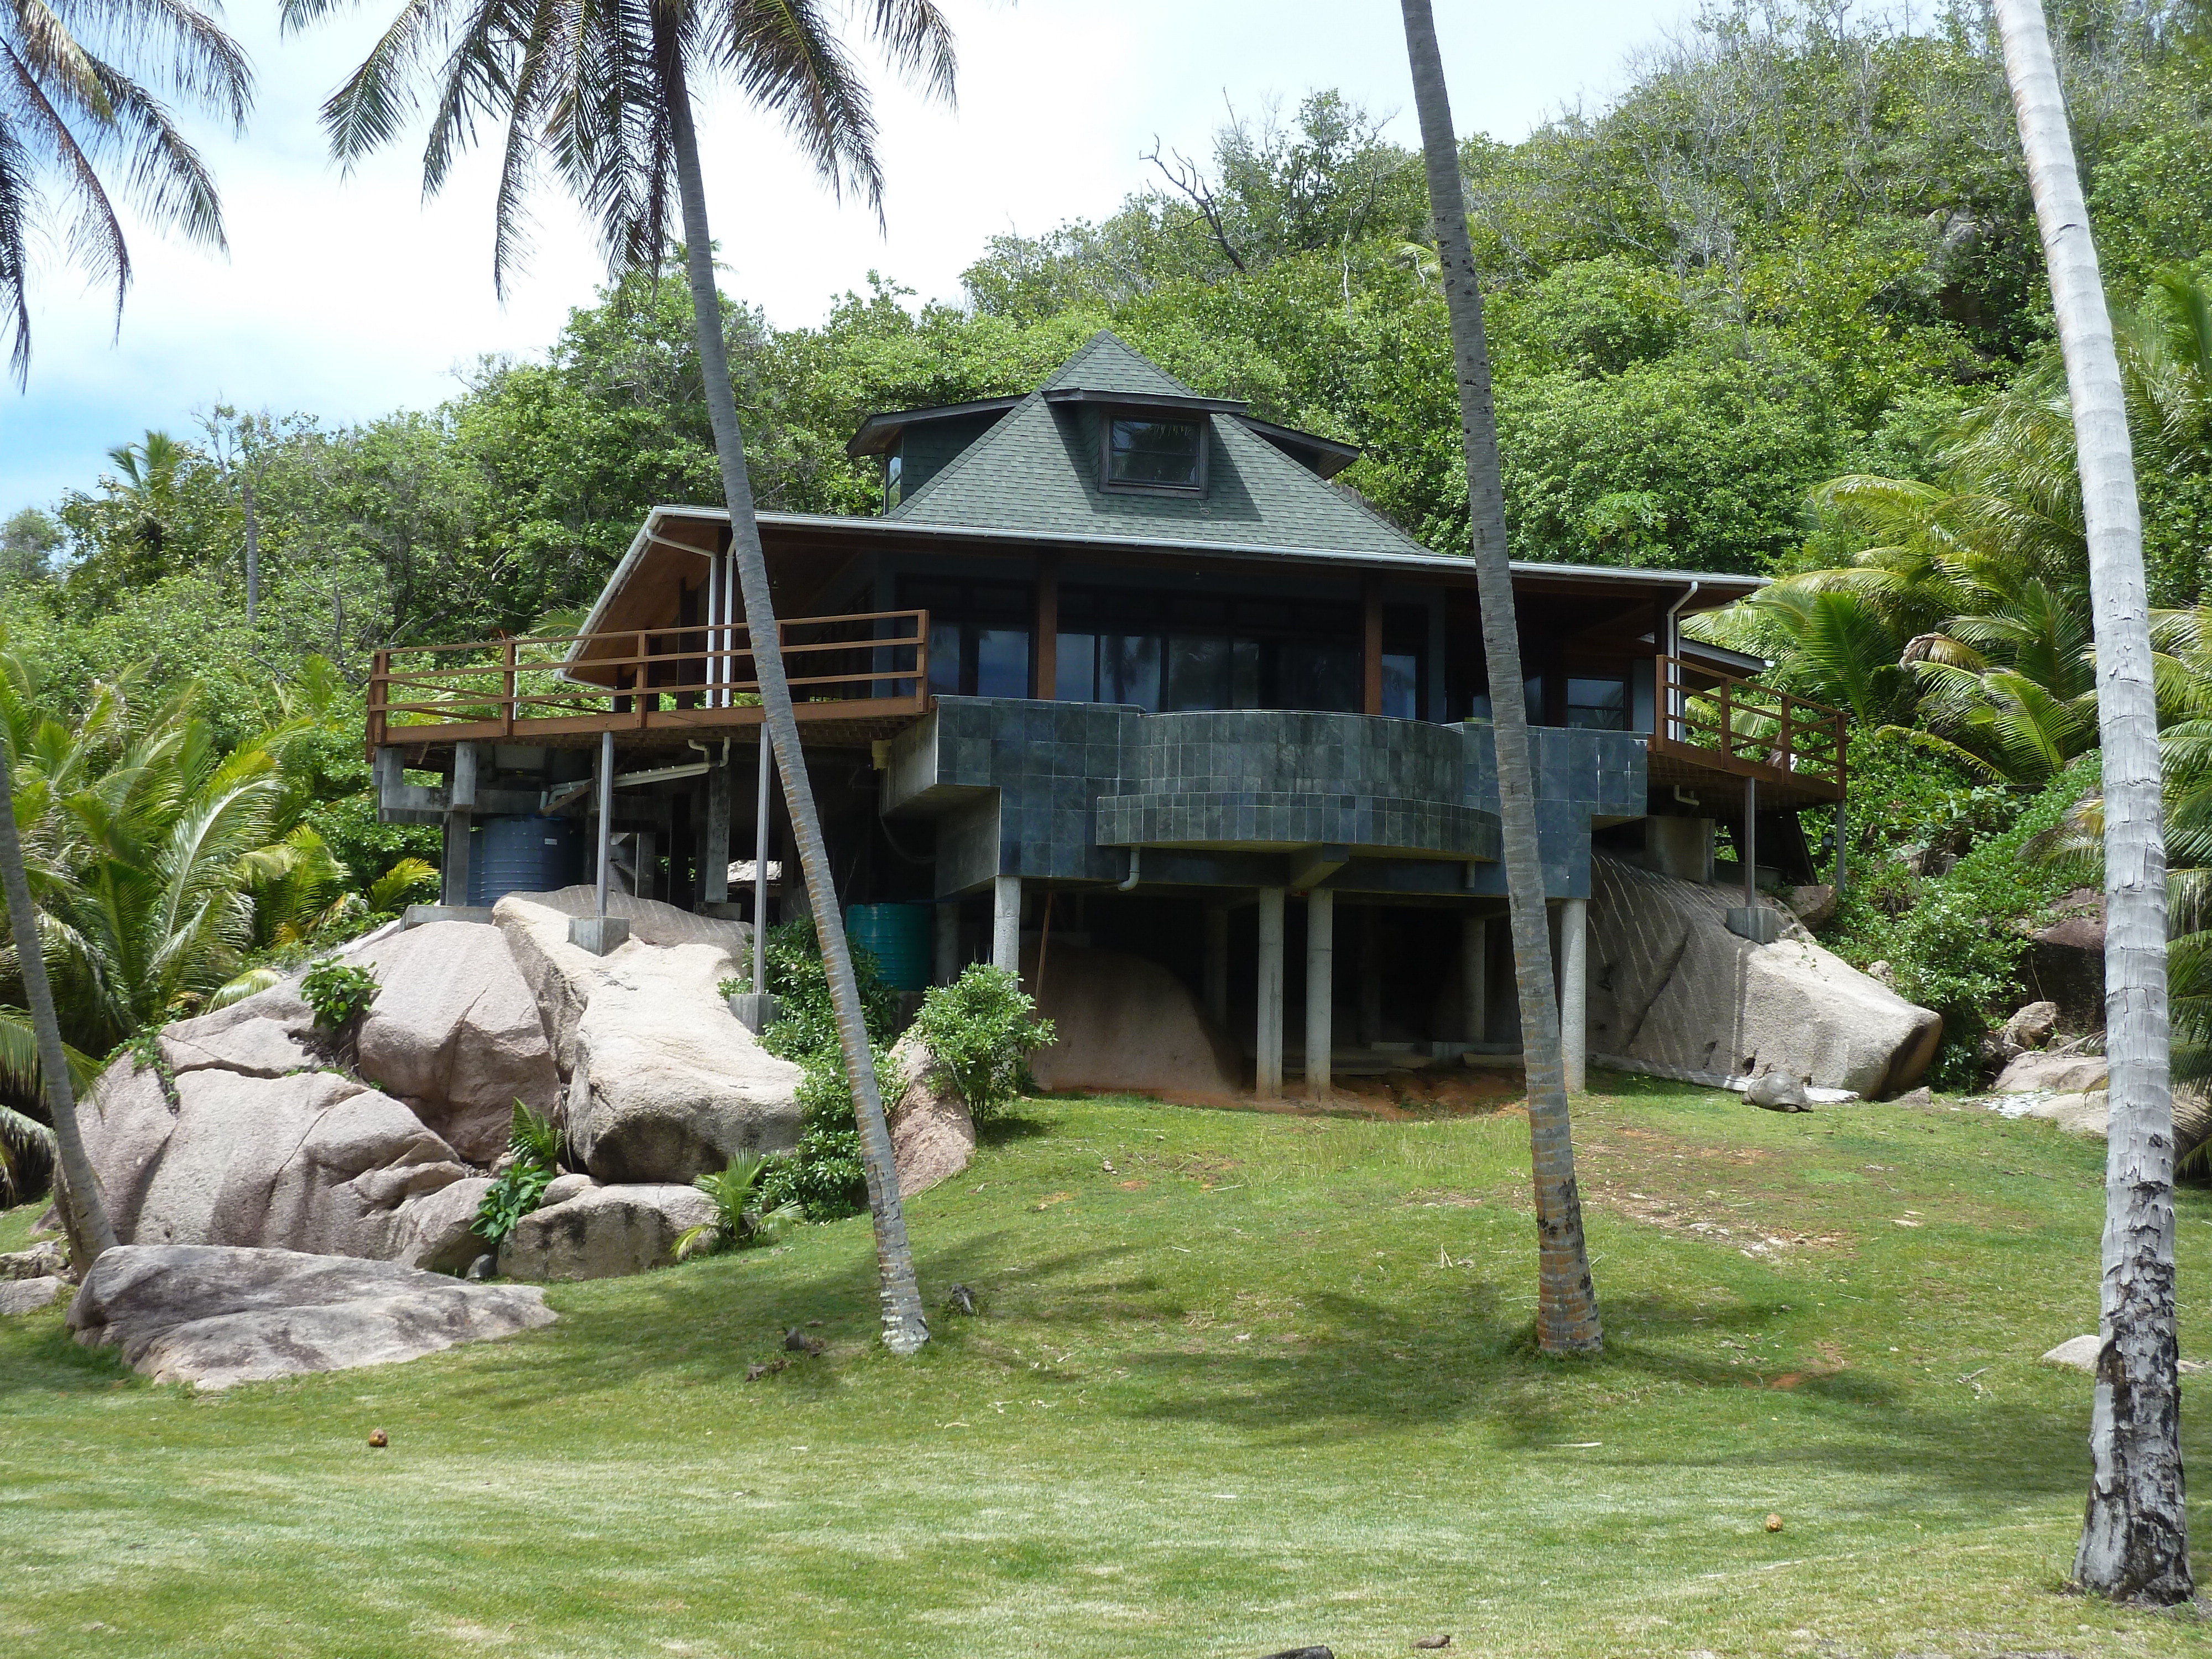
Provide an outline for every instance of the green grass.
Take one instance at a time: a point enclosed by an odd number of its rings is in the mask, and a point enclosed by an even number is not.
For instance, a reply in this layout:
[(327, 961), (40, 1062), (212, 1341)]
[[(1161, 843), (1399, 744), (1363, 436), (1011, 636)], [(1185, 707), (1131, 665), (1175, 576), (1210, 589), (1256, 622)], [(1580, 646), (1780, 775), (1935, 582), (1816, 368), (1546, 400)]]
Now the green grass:
[[(58, 1313), (0, 1323), (0, 1652), (41, 1655), (1255, 1656), (1310, 1641), (1360, 1659), (1443, 1630), (1473, 1654), (2165, 1654), (2212, 1647), (2196, 1617), (2131, 1613), (2063, 1593), (2085, 1493), (2088, 1382), (2033, 1363), (2054, 1342), (2094, 1328), (2101, 1147), (1976, 1110), (1853, 1107), (1778, 1116), (1690, 1089), (1613, 1079), (1577, 1116), (1589, 1227), (1609, 1341), (1602, 1359), (1554, 1363), (1534, 1354), (1525, 1121), (1516, 1115), (1393, 1122), (1194, 1110), (1133, 1102), (1036, 1102), (959, 1177), (909, 1207), (927, 1294), (975, 1286), (980, 1317), (939, 1316), (930, 1348), (903, 1362), (874, 1346), (871, 1238), (865, 1220), (804, 1231), (783, 1248), (550, 1292), (563, 1319), (546, 1331), (414, 1363), (204, 1395), (150, 1385), (67, 1342)], [(2206, 1353), (2212, 1194), (2180, 1197), (2184, 1353)], [(748, 1384), (788, 1326), (815, 1318), (830, 1351)], [(2188, 1449), (2203, 1486), (2211, 1441), (2191, 1411)]]

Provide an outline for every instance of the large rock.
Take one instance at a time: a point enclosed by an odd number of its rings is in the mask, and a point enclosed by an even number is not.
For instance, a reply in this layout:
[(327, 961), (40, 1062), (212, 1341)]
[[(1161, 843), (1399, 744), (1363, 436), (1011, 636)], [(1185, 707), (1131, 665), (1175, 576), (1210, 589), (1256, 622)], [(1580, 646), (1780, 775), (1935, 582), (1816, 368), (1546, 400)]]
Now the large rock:
[(135, 1244), (263, 1246), (381, 1258), (421, 1249), (414, 1205), (470, 1175), (448, 1146), (397, 1099), (326, 1071), (263, 1079), (207, 1066), (178, 1075), (174, 1110), (157, 1076), (126, 1056), (108, 1069), (80, 1114), (88, 1146), (120, 1238)]
[(1842, 1089), (1870, 1097), (1886, 1097), (1916, 1084), (1933, 1058), (1942, 1030), (1939, 1015), (1908, 1002), (1802, 935), (1759, 945), (1729, 931), (1725, 911), (1741, 900), (1735, 890), (1678, 881), (1597, 853), (1592, 858), (1589, 1047), (1592, 1054), (1685, 1072), (1747, 1077), (1785, 1073), (1816, 1087)]
[(2107, 1082), (2108, 1061), (2102, 1056), (2027, 1052), (2012, 1060), (1991, 1086), (1999, 1094), (2057, 1092), (2075, 1093), (2105, 1090)]
[(607, 1182), (681, 1182), (723, 1168), (733, 1157), (789, 1150), (799, 1135), (799, 1066), (769, 1054), (731, 1012), (716, 984), (733, 971), (726, 953), (706, 943), (655, 947), (631, 942), (613, 952), (575, 1027), (565, 1118), (569, 1143), (589, 1174)]
[(492, 1246), (472, 1229), (474, 1223), (492, 1182), (489, 1177), (467, 1177), (403, 1201), (398, 1211), (390, 1248), (391, 1260), (434, 1272), (459, 1274)]
[(0, 1316), (19, 1316), (40, 1310), (59, 1300), (67, 1290), (67, 1282), (57, 1274), (0, 1281)]
[(1030, 1055), (1030, 1067), (1041, 1087), (1054, 1091), (1129, 1091), (1171, 1101), (1205, 1104), (1232, 1099), (1242, 1094), (1242, 1059), (1230, 1037), (1213, 1025), (1184, 982), (1167, 968), (1131, 954), (1060, 945), (1048, 948), (1041, 989), (1037, 982), (1036, 946), (1024, 948), (1024, 978), (1037, 998), (1039, 1013), (1055, 1023), (1056, 1042)]
[(686, 1231), (714, 1220), (716, 1206), (707, 1195), (689, 1186), (650, 1184), (597, 1187), (523, 1218), (501, 1245), (497, 1268), (505, 1277), (540, 1281), (586, 1279), (634, 1274), (673, 1261), (675, 1244)]
[(561, 1083), (538, 1003), (498, 927), (441, 921), (388, 937), (358, 955), (380, 975), (380, 990), (357, 1031), (358, 1071), (401, 1097), (464, 1158), (488, 1165), (505, 1149), (514, 1101), (548, 1115), (558, 1106)]
[(270, 1249), (185, 1246), (121, 1246), (105, 1253), (87, 1276), (69, 1310), (68, 1323), (87, 1346), (117, 1346), (128, 1364), (159, 1382), (186, 1382), (207, 1389), (293, 1375), (413, 1359), (464, 1342), (496, 1339), (550, 1322), (555, 1316), (534, 1287), (472, 1285), (393, 1263)]
[(275, 1079), (314, 1063), (315, 1016), (300, 994), (297, 979), (288, 981), (210, 1014), (173, 1023), (162, 1030), (160, 1039), (164, 1058), (178, 1074), (203, 1070), (222, 1070), (248, 1077)]
[(2040, 996), (2058, 1004), (2060, 1028), (2075, 1032), (2101, 1030), (2105, 1024), (2105, 980), (2106, 901), (2101, 890), (2084, 887), (2069, 892), (2052, 907), (2051, 922), (2031, 933), (2027, 966), (2029, 981)]
[(888, 1115), (902, 1198), (925, 1191), (966, 1168), (975, 1152), (975, 1132), (970, 1112), (955, 1085), (917, 1035), (908, 1031), (892, 1049), (888, 1060), (901, 1080), (899, 1093), (889, 1104)]
[(2060, 1010), (2055, 1001), (2039, 1000), (2024, 1005), (2004, 1022), (1999, 1036), (2015, 1053), (2043, 1048), (2056, 1031)]

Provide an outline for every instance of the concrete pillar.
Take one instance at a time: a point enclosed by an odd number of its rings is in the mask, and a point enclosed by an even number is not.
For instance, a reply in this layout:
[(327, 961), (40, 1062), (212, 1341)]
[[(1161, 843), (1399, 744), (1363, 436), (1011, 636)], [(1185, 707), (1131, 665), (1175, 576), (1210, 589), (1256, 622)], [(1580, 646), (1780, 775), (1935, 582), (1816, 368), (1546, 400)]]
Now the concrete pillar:
[(1205, 1009), (1215, 1024), (1225, 1030), (1228, 1024), (1229, 909), (1224, 904), (1210, 905), (1205, 913), (1205, 940), (1203, 996)]
[(1487, 917), (1474, 913), (1463, 917), (1462, 946), (1464, 1039), (1470, 1043), (1481, 1043), (1487, 1039)]
[(1586, 900), (1569, 897), (1559, 904), (1560, 983), (1559, 1012), (1562, 1036), (1563, 1067), (1566, 1090), (1577, 1093), (1583, 1091), (1587, 1084), (1588, 932)]
[(933, 983), (939, 986), (950, 985), (958, 978), (963, 965), (959, 956), (961, 908), (957, 902), (940, 902), (935, 906)]
[(1307, 901), (1306, 1000), (1305, 1022), (1305, 1074), (1308, 1097), (1318, 1102), (1330, 1097), (1334, 975), (1333, 972), (1334, 893), (1328, 889), (1310, 890)]
[(726, 763), (711, 764), (707, 777), (705, 823), (698, 856), (701, 902), (711, 904), (726, 903), (729, 898), (728, 875), (732, 840), (733, 781), (731, 768)]
[(444, 843), (441, 872), (441, 903), (459, 908), (468, 904), (471, 865), (472, 813), (465, 810), (455, 810), (444, 814)]
[(1000, 875), (994, 878), (992, 965), (1018, 976), (1019, 968), (1022, 883), (1019, 876)]
[(477, 803), (479, 753), (479, 745), (472, 743), (459, 743), (455, 744), (453, 772), (448, 806), (455, 810), (473, 810)]
[(1255, 1084), (1255, 1093), (1264, 1100), (1281, 1097), (1284, 1040), (1285, 951), (1285, 890), (1278, 886), (1258, 889), (1259, 904)]

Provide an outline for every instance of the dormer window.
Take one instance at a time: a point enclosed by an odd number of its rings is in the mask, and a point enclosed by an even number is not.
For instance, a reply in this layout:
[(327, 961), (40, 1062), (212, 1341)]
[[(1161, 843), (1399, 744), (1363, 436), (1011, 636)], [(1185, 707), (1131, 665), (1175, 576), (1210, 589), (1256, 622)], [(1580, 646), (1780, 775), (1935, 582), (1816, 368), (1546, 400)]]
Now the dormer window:
[(1206, 434), (1201, 422), (1113, 415), (1105, 421), (1104, 488), (1110, 489), (1200, 494), (1204, 491), (1206, 478)]

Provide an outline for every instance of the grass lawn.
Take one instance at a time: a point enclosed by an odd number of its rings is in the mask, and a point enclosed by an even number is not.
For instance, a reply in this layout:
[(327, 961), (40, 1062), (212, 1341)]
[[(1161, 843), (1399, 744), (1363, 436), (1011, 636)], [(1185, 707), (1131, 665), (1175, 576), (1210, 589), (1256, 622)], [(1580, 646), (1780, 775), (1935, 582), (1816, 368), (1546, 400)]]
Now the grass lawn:
[[(1778, 1116), (1694, 1089), (1604, 1077), (1577, 1118), (1589, 1227), (1608, 1345), (1596, 1361), (1547, 1362), (1530, 1349), (1534, 1273), (1525, 1121), (1516, 1114), (1389, 1121), (1200, 1110), (1132, 1101), (1037, 1101), (909, 1215), (932, 1306), (959, 1279), (976, 1291), (979, 1317), (942, 1316), (924, 1353), (899, 1362), (873, 1345), (872, 1260), (866, 1220), (806, 1230), (782, 1248), (550, 1292), (563, 1318), (548, 1330), (411, 1364), (198, 1395), (148, 1383), (68, 1342), (58, 1312), (0, 1322), (0, 1653), (32, 1656), (1252, 1656), (1312, 1642), (1358, 1659), (1449, 1631), (1454, 1650), (1483, 1654), (2155, 1654), (2212, 1651), (2212, 1626), (2063, 1595), (2086, 1488), (2088, 1380), (2037, 1366), (2042, 1350), (2094, 1327), (2102, 1146), (1975, 1109), (1848, 1107)], [(2212, 1194), (2180, 1196), (2184, 1354), (2211, 1357)], [(819, 1319), (829, 1353), (748, 1383), (788, 1326)], [(2192, 1409), (2187, 1449), (2203, 1491), (2212, 1437)]]

